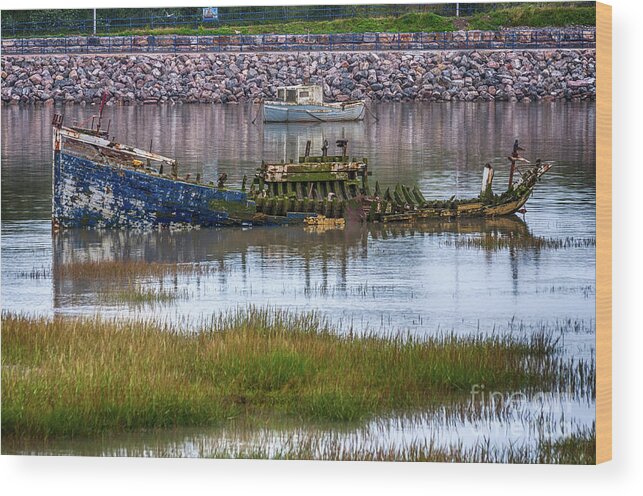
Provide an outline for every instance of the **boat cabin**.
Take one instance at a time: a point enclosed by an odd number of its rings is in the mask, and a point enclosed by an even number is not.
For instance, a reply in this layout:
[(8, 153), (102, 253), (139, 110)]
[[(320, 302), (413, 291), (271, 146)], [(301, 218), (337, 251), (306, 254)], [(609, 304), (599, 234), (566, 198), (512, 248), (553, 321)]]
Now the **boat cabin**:
[(279, 87), (277, 91), (277, 97), (275, 102), (286, 104), (309, 105), (318, 105), (323, 103), (323, 88), (319, 85), (296, 85), (294, 86)]

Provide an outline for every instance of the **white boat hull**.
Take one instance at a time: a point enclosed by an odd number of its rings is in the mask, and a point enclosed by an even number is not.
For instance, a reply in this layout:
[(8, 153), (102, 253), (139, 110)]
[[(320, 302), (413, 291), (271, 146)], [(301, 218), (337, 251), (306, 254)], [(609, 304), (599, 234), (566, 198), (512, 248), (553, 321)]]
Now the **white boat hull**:
[(364, 119), (365, 107), (364, 102), (337, 103), (333, 103), (318, 105), (310, 105), (286, 104), (278, 102), (266, 102), (263, 111), (264, 122), (319, 122), (352, 121)]

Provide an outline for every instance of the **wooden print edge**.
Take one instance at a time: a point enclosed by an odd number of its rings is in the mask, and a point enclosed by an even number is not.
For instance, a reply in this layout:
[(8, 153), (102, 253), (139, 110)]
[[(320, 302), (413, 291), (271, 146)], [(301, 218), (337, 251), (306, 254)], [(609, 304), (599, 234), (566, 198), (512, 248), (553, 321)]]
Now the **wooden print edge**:
[(597, 235), (596, 254), (596, 462), (601, 463), (612, 459), (612, 274), (612, 84), (612, 6), (596, 2), (597, 53), (596, 58), (597, 83), (596, 131), (596, 231)]

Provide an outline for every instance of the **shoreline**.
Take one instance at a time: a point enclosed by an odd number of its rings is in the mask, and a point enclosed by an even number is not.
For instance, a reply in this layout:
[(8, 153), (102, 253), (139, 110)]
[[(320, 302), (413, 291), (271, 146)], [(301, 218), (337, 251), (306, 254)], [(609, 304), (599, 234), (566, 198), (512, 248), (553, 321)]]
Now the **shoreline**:
[[(185, 334), (180, 328), (150, 320), (120, 320), (97, 317), (33, 317), (9, 313), (2, 313), (3, 410), (2, 433), (5, 454), (54, 450), (99, 449), (106, 438), (132, 438), (131, 449), (146, 449), (145, 435), (155, 431), (160, 451), (167, 441), (170, 453), (182, 448), (172, 445), (172, 432), (185, 428), (204, 433), (200, 457), (240, 457), (414, 461), (446, 460), (533, 463), (594, 463), (595, 428), (569, 419), (571, 433), (560, 432), (559, 409), (572, 402), (595, 399), (595, 362), (561, 357), (558, 341), (550, 328), (530, 337), (473, 336), (461, 338), (449, 333), (417, 340), (407, 335), (342, 335), (317, 315), (251, 309), (216, 316), (198, 332)], [(522, 421), (521, 445), (451, 444), (448, 438), (379, 446), (350, 444), (351, 431), (365, 432), (390, 420), (395, 427), (399, 419), (420, 425), (513, 421), (531, 412), (532, 405), (548, 405), (545, 415), (548, 432), (537, 436), (532, 421)], [(303, 437), (278, 434), (289, 422)], [(245, 445), (233, 440), (236, 436), (257, 441)], [(347, 450), (340, 432), (347, 432)], [(508, 401), (499, 411), (493, 404)], [(222, 434), (232, 427), (231, 438)]]

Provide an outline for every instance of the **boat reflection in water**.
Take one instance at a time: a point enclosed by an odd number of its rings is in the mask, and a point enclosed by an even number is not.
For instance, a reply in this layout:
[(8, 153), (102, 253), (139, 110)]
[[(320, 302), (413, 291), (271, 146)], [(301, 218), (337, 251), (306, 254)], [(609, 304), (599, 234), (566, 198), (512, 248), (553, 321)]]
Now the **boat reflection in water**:
[[(457, 248), (448, 243), (463, 236), (530, 237), (529, 228), (520, 218), (515, 216), (495, 219), (469, 219), (369, 225), (348, 223), (344, 229), (300, 226), (207, 229), (184, 231), (147, 231), (69, 229), (53, 234), (53, 307), (60, 312), (96, 311), (121, 313), (126, 302), (107, 297), (111, 293), (123, 293), (133, 288), (189, 296), (185, 298), (168, 298), (161, 310), (152, 303), (134, 308), (137, 314), (156, 315), (162, 310), (165, 314), (197, 316), (249, 305), (272, 305), (303, 311), (316, 307), (333, 319), (367, 314), (380, 306), (416, 305), (417, 291), (425, 283), (416, 281), (414, 288), (403, 274), (407, 268), (421, 274), (423, 264), (444, 261), (456, 255)], [(516, 291), (520, 256), (513, 250), (508, 254)], [(437, 279), (425, 282), (440, 286), (439, 274), (432, 270)], [(485, 257), (489, 264), (498, 263), (489, 252)], [(417, 251), (420, 245), (427, 245), (427, 252)], [(417, 237), (425, 238), (419, 245)]]

